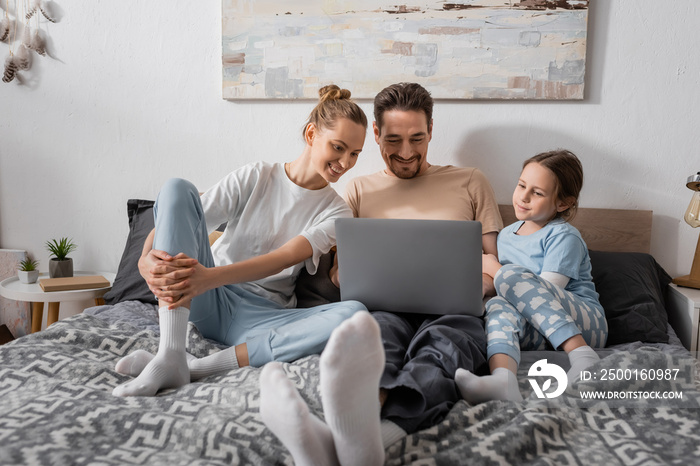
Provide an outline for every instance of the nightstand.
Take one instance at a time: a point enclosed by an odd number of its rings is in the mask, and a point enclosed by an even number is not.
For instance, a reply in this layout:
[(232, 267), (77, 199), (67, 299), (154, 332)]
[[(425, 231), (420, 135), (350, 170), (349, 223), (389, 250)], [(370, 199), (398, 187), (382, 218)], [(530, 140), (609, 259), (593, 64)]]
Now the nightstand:
[[(44, 303), (49, 302), (47, 321), (47, 327), (58, 320), (60, 302), (94, 299), (96, 305), (103, 304), (102, 297), (106, 292), (110, 290), (115, 278), (116, 274), (104, 272), (75, 272), (73, 276), (102, 275), (110, 282), (110, 286), (102, 288), (44, 292), (38, 281), (32, 284), (20, 283), (17, 276), (8, 278), (0, 282), (0, 295), (8, 299), (32, 302), (32, 333), (39, 331), (42, 325)], [(39, 280), (49, 278), (48, 272), (39, 275)]]
[(700, 315), (700, 290), (692, 288), (682, 287), (672, 284), (669, 287), (667, 307), (669, 322), (685, 347), (692, 352), (697, 352), (698, 350)]

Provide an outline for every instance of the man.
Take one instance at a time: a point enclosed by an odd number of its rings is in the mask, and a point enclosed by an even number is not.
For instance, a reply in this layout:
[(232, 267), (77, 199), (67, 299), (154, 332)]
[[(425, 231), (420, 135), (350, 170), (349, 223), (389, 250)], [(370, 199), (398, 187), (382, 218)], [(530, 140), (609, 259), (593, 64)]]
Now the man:
[[(308, 409), (294, 394), (279, 367), (267, 367), (261, 377), (261, 410), (264, 420), (290, 450), (298, 463), (333, 459), (341, 464), (383, 462), (383, 448), (408, 434), (434, 425), (441, 421), (461, 396), (454, 382), (455, 371), (462, 367), (477, 373), (487, 372), (485, 353), (486, 339), (482, 319), (473, 316), (372, 312), (375, 321), (360, 315), (337, 328), (321, 358), (321, 388), (326, 424), (309, 420)], [(385, 88), (375, 98), (373, 131), (386, 167), (383, 171), (351, 180), (346, 190), (346, 200), (357, 217), (456, 220), (479, 220), (482, 224), (482, 245), (484, 252), (496, 255), (496, 239), (502, 223), (493, 191), (485, 177), (478, 169), (430, 165), (427, 159), (428, 146), (432, 136), (433, 97), (422, 86), (412, 83), (400, 83)], [(270, 419), (273, 412), (277, 416), (282, 408), (280, 400), (296, 409), (286, 414), (297, 420), (282, 428)], [(330, 438), (335, 447), (335, 458), (329, 445), (309, 447), (309, 442), (300, 438), (302, 432), (312, 432), (319, 438)], [(382, 372), (370, 355), (376, 353), (380, 332), (386, 361)], [(380, 387), (381, 425), (374, 414), (377, 379)], [(484, 275), (484, 295), (494, 293), (492, 281)], [(368, 453), (359, 460), (352, 453), (359, 449)], [(337, 286), (337, 266), (330, 274)]]

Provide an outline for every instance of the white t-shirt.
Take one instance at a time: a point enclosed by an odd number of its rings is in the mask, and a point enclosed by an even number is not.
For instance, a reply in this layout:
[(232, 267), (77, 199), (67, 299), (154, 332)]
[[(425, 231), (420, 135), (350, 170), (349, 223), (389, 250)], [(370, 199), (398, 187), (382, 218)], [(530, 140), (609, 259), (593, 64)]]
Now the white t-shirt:
[(352, 217), (352, 211), (331, 186), (316, 190), (311, 190), (298, 186), (287, 177), (283, 164), (271, 164), (258, 161), (231, 172), (201, 196), (208, 233), (214, 232), (222, 223), (227, 223), (225, 231), (211, 248), (216, 266), (230, 264), (271, 252), (298, 235), (304, 236), (311, 244), (313, 251), (312, 257), (277, 274), (254, 282), (238, 284), (239, 286), (288, 308), (296, 306), (294, 291), (296, 279), (304, 265), (310, 274), (315, 273), (321, 255), (329, 251), (336, 243), (334, 219), (342, 217)]

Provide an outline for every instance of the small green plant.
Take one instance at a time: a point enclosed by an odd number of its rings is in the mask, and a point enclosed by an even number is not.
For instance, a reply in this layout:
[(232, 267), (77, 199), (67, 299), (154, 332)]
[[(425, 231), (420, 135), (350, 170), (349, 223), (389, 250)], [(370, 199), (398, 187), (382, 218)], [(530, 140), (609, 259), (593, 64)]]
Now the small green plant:
[(22, 260), (19, 264), (19, 270), (22, 271), (32, 271), (37, 270), (38, 265), (38, 261), (30, 258), (29, 257), (26, 259)]
[(54, 239), (50, 241), (47, 241), (46, 246), (50, 253), (50, 255), (54, 256), (58, 260), (65, 260), (70, 253), (74, 251), (78, 246), (71, 241), (73, 240), (64, 237), (59, 240)]

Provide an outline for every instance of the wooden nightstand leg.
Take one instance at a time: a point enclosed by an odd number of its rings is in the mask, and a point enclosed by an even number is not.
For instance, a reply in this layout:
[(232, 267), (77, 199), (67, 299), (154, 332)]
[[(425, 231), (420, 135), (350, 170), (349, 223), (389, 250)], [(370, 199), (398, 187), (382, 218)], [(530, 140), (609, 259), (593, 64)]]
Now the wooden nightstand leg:
[(43, 317), (43, 313), (44, 303), (42, 302), (31, 302), (32, 311), (31, 330), (32, 333), (39, 332), (41, 329)]
[(58, 302), (50, 302), (49, 305), (48, 309), (47, 322), (47, 328), (58, 320), (60, 303)]

